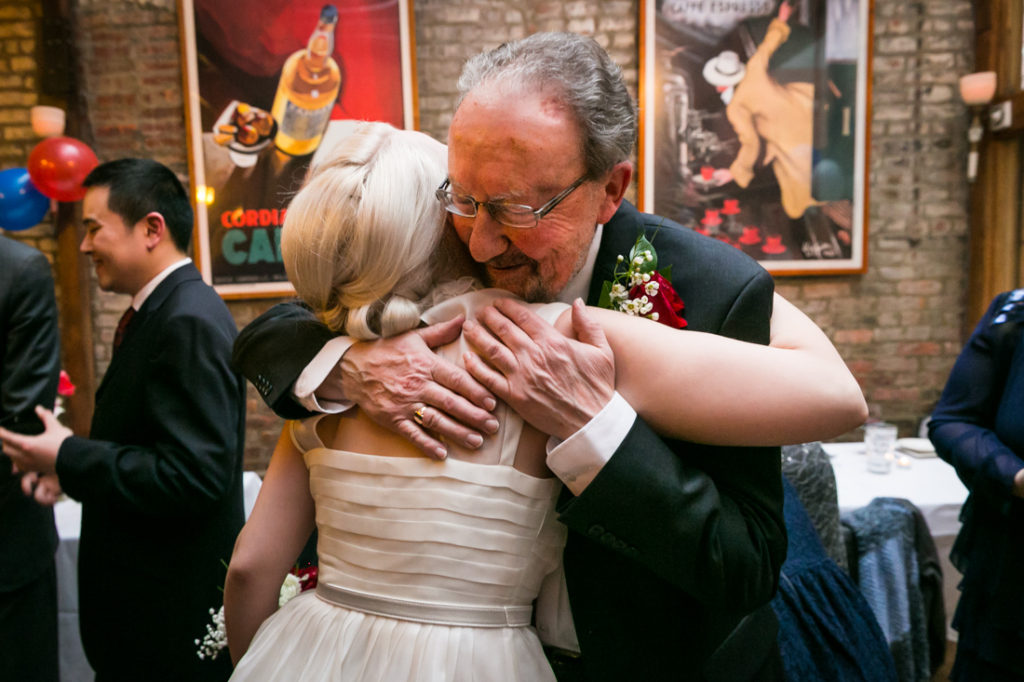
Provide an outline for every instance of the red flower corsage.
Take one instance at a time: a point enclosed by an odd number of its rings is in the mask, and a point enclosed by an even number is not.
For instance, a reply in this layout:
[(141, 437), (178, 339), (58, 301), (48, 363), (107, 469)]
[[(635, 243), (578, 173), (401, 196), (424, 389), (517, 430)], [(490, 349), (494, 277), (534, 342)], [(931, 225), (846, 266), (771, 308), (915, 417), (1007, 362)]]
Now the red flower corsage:
[(681, 314), (685, 305), (671, 284), (671, 265), (659, 272), (657, 254), (652, 244), (641, 231), (627, 258), (619, 254), (613, 274), (613, 280), (604, 282), (598, 305), (603, 308), (620, 311), (630, 315), (646, 317), (678, 329), (685, 328), (688, 324)]

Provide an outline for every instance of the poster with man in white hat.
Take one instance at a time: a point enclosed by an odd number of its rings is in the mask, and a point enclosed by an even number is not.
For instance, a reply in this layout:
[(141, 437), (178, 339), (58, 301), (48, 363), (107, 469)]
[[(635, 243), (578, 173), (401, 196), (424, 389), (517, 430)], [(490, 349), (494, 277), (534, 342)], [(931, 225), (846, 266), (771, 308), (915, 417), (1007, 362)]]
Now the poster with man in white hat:
[(856, 272), (864, 268), (864, 192), (866, 160), (866, 0), (660, 0), (645, 20), (645, 76), (650, 84), (645, 89), (645, 125), (649, 125), (642, 154), (645, 179), (642, 200), (644, 207), (745, 251), (774, 272), (798, 274)]

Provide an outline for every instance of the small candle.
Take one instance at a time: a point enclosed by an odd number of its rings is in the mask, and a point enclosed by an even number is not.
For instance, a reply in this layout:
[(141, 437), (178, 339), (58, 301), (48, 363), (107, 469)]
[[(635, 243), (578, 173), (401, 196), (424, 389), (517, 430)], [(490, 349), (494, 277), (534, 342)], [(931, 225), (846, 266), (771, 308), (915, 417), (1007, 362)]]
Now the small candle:
[(897, 460), (898, 466), (906, 468), (909, 468), (911, 464), (911, 458), (905, 455), (901, 455)]

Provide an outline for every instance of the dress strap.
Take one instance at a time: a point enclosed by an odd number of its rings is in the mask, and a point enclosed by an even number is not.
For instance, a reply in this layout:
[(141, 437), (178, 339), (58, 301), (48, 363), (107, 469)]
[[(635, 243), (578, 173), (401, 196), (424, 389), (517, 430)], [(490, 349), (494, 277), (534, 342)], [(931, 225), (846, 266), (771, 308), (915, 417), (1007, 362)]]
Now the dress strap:
[(309, 451), (314, 449), (326, 447), (319, 435), (317, 429), (319, 422), (328, 414), (322, 414), (302, 420), (288, 421), (286, 424), (289, 429), (292, 442), (301, 453), (305, 454)]
[(326, 602), (370, 614), (417, 622), (449, 626), (482, 627), (521, 627), (530, 625), (532, 613), (532, 605), (490, 606), (456, 605), (420, 602), (370, 595), (353, 591), (320, 581), (315, 588), (317, 596)]

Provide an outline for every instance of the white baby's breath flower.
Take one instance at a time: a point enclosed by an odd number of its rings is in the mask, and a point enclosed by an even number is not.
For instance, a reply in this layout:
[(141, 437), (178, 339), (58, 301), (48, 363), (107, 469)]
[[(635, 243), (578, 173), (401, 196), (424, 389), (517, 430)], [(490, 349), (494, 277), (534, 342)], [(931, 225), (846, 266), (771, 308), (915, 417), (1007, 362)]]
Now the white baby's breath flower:
[[(659, 321), (659, 314), (654, 311), (654, 301), (665, 296), (681, 309), (682, 305), (671, 283), (664, 279), (665, 287), (661, 286), (661, 279), (666, 276), (656, 271), (657, 256), (656, 251), (644, 235), (640, 234), (628, 256), (618, 255), (612, 280), (603, 282), (609, 293), (601, 306), (635, 316), (643, 316), (655, 321)], [(676, 327), (686, 327), (686, 322), (674, 309), (667, 312), (666, 324)], [(632, 292), (642, 290), (637, 298), (631, 298)]]
[(196, 639), (195, 644), (199, 646), (197, 653), (198, 657), (202, 660), (209, 658), (211, 660), (215, 659), (222, 649), (226, 648), (227, 644), (227, 638), (224, 620), (224, 609), (222, 605), (219, 610), (215, 611), (211, 608), (209, 611), (212, 617), (212, 622), (205, 625), (207, 632), (201, 640)]
[[(202, 639), (193, 640), (198, 647), (197, 654), (202, 661), (208, 659), (212, 660), (216, 659), (221, 650), (227, 648), (227, 638), (224, 617), (224, 607), (220, 606), (219, 610), (209, 609), (211, 617), (211, 622), (206, 624), (206, 633)], [(307, 577), (300, 578), (292, 573), (287, 573), (279, 592), (279, 608), (283, 606), (302, 591), (302, 583)]]
[(645, 315), (651, 311), (653, 307), (653, 305), (649, 300), (647, 296), (641, 296), (640, 298), (635, 300), (636, 305), (639, 315)]

